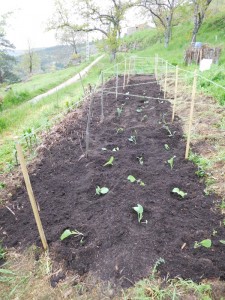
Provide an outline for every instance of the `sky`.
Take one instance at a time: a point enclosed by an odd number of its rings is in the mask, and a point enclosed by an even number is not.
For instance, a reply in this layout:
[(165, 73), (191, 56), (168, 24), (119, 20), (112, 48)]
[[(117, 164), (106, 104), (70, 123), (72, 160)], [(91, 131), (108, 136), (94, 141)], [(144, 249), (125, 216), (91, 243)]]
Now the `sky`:
[(1, 14), (11, 11), (14, 13), (11, 16), (8, 21), (9, 25), (6, 31), (7, 37), (16, 47), (16, 49), (23, 50), (28, 48), (28, 40), (30, 40), (31, 48), (42, 47), (47, 47), (52, 46), (58, 44), (54, 36), (54, 32), (45, 32), (46, 24), (53, 11), (53, 6), (54, 0), (0, 0), (0, 4)]
[[(28, 47), (28, 39), (32, 48), (47, 47), (53, 46), (59, 44), (55, 39), (55, 33), (52, 31), (46, 32), (45, 28), (48, 21), (54, 11), (54, 0), (0, 0), (0, 4), (1, 14), (12, 11), (13, 13), (8, 21), (7, 38), (13, 43), (17, 50), (26, 50)], [(133, 12), (129, 12), (129, 21), (124, 24), (124, 27), (135, 26), (136, 24), (145, 22), (142, 16), (142, 20), (138, 21), (139, 18)], [(98, 1), (102, 4), (102, 0), (95, 0)]]

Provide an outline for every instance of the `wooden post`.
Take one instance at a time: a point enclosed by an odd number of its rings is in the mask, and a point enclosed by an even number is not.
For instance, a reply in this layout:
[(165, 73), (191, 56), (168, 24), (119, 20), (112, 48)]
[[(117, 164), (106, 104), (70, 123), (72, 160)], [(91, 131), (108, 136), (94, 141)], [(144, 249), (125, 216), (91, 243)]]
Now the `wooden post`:
[(118, 63), (116, 66), (116, 101), (118, 98)]
[(101, 122), (103, 122), (104, 118), (104, 75), (102, 71), (101, 73), (102, 88), (101, 99)]
[(86, 131), (86, 157), (88, 157), (89, 146), (90, 140), (90, 125), (91, 121), (92, 107), (94, 95), (93, 97), (93, 91), (92, 94), (90, 96), (90, 100), (88, 114), (87, 122)]
[(195, 97), (196, 93), (197, 77), (197, 70), (195, 70), (194, 75), (192, 91), (191, 107), (190, 111), (189, 124), (187, 140), (186, 146), (185, 159), (188, 159), (189, 154), (190, 144), (191, 132), (192, 124), (194, 109)]
[(83, 83), (82, 78), (80, 74), (80, 73), (79, 71), (79, 75), (82, 87), (84, 94), (85, 96), (85, 89)]
[(125, 57), (125, 61), (124, 72), (124, 76), (123, 89), (124, 91), (126, 84), (126, 73), (127, 69), (126, 71), (127, 66), (127, 62)]
[(158, 54), (156, 54), (155, 57), (155, 76), (157, 82), (158, 80)]
[(174, 99), (173, 107), (172, 118), (172, 122), (174, 121), (176, 106), (177, 99), (177, 95), (178, 79), (178, 66), (176, 66), (175, 80), (175, 84)]
[(165, 71), (165, 75), (164, 90), (164, 100), (166, 98), (167, 86), (167, 81), (168, 67), (168, 62), (166, 61)]
[(43, 246), (44, 250), (48, 250), (48, 246), (44, 231), (42, 225), (38, 210), (36, 201), (34, 196), (27, 169), (23, 153), (21, 145), (18, 143), (17, 142), (16, 147), (18, 156), (22, 171), (25, 183), (29, 198), (32, 208), (35, 219), (39, 233)]
[(129, 64), (128, 69), (127, 80), (127, 84), (129, 84), (130, 75), (131, 63), (131, 59), (129, 56)]
[(135, 76), (136, 72), (136, 57), (134, 55), (133, 68), (133, 73)]

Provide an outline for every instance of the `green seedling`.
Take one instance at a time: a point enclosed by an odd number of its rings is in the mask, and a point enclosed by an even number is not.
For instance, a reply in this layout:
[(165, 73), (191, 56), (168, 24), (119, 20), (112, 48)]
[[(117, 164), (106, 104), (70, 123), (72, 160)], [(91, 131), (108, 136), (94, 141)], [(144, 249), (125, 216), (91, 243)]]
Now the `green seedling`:
[(138, 184), (139, 182), (140, 186), (145, 186), (145, 183), (140, 179), (138, 179), (137, 182)]
[(143, 122), (147, 120), (147, 115), (145, 115), (141, 118), (141, 122)]
[(113, 164), (114, 158), (112, 155), (110, 158), (103, 166), (112, 166)]
[(132, 183), (136, 181), (136, 178), (134, 176), (130, 175), (126, 178)]
[(212, 243), (211, 239), (206, 239), (204, 240), (200, 241), (202, 242), (196, 242), (198, 241), (195, 242), (194, 247), (195, 249), (201, 247), (201, 246), (207, 248), (211, 248), (212, 244)]
[(184, 192), (178, 188), (173, 188), (172, 192), (175, 193), (176, 193), (183, 198), (188, 194)]
[(175, 136), (174, 135), (176, 131), (172, 132), (171, 131), (167, 125), (163, 125), (163, 128), (167, 130), (168, 134), (169, 137)]
[(143, 109), (141, 108), (137, 108), (136, 111), (137, 112), (139, 113), (142, 112)]
[(216, 231), (218, 230), (213, 229), (212, 236), (216, 236), (218, 232)]
[(225, 240), (220, 240), (220, 243), (225, 245)]
[(107, 151), (107, 148), (103, 148), (100, 150), (104, 151)]
[(60, 237), (61, 242), (62, 241), (67, 238), (73, 235), (78, 236), (83, 236), (83, 233), (80, 232), (76, 230), (71, 231), (70, 229), (66, 229), (62, 234)]
[(143, 157), (141, 156), (136, 158), (138, 159), (140, 165), (143, 165), (144, 164)]
[(171, 170), (173, 169), (174, 163), (174, 158), (176, 158), (176, 156), (171, 157), (168, 161), (167, 161), (170, 166)]
[(148, 104), (150, 102), (147, 100), (143, 102), (145, 103), (143, 104)]
[(170, 148), (168, 144), (164, 144), (164, 147), (167, 151), (171, 149)]
[(119, 147), (116, 147), (111, 150), (114, 152), (119, 151)]
[(123, 109), (121, 108), (123, 107), (119, 108), (116, 109), (118, 117), (120, 117), (122, 113)]
[(198, 169), (195, 173), (197, 176), (201, 178), (206, 176), (206, 172), (205, 171), (203, 168), (204, 167), (198, 166)]
[(121, 127), (121, 128), (116, 129), (116, 133), (119, 134), (117, 133), (122, 133), (124, 130), (125, 129)]
[(102, 187), (102, 188), (98, 186), (96, 188), (96, 195), (103, 195), (108, 193), (109, 191), (110, 190), (106, 187)]
[(144, 210), (142, 205), (138, 204), (136, 205), (138, 206), (132, 208), (137, 212), (138, 216), (138, 222), (140, 223), (143, 217), (143, 212)]
[(129, 141), (135, 143), (133, 144), (137, 144), (136, 139), (136, 137), (134, 136), (130, 136), (130, 138), (128, 138)]

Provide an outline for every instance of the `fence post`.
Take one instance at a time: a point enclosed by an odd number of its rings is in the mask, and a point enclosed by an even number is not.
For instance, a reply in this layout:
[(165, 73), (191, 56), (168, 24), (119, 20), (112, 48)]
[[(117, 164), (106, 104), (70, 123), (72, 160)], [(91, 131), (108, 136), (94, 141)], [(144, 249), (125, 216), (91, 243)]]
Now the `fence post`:
[(167, 86), (167, 82), (168, 68), (168, 62), (166, 61), (165, 71), (165, 75), (164, 90), (164, 100), (166, 98)]
[(103, 122), (104, 118), (104, 75), (102, 70), (101, 75), (102, 90), (101, 93), (101, 117), (100, 122)]
[(125, 57), (124, 73), (124, 77), (123, 88), (124, 91), (126, 84), (126, 74), (127, 62)]
[(118, 63), (116, 66), (116, 101), (118, 98)]
[(131, 63), (131, 59), (129, 56), (129, 60), (128, 71), (127, 80), (127, 84), (129, 84), (130, 75)]
[(189, 154), (190, 144), (191, 132), (192, 124), (194, 109), (194, 105), (196, 92), (197, 78), (197, 70), (195, 70), (194, 75), (192, 91), (191, 108), (190, 110), (189, 125), (187, 139), (185, 155), (185, 159), (188, 159)]
[(39, 214), (36, 201), (34, 196), (28, 172), (21, 145), (18, 143), (16, 143), (16, 147), (19, 160), (25, 183), (29, 198), (32, 208), (35, 219), (37, 226), (38, 230), (41, 240), (44, 250), (48, 250), (48, 246), (47, 242), (43, 228)]
[(158, 54), (156, 54), (155, 57), (155, 76), (157, 82), (158, 80)]
[(175, 84), (174, 97), (173, 109), (172, 116), (172, 122), (174, 121), (175, 111), (176, 109), (177, 95), (178, 79), (178, 66), (176, 66), (175, 80)]

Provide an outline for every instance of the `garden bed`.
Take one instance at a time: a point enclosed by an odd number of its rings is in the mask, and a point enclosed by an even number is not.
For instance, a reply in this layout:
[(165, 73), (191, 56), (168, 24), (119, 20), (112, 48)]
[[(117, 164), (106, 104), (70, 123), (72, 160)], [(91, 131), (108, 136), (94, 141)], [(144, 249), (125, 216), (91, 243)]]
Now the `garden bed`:
[[(225, 240), (225, 230), (222, 218), (215, 206), (220, 200), (214, 195), (205, 196), (204, 184), (200, 182), (196, 174), (197, 169), (192, 162), (184, 160), (185, 144), (180, 120), (177, 116), (171, 126), (171, 104), (167, 101), (154, 99), (131, 97), (135, 94), (146, 97), (163, 98), (158, 85), (150, 83), (145, 85), (138, 85), (127, 87), (124, 92), (126, 95), (119, 95), (117, 101), (112, 93), (104, 96), (104, 122), (100, 122), (100, 93), (95, 93), (90, 133), (90, 149), (88, 159), (82, 155), (85, 149), (84, 134), (86, 126), (88, 105), (84, 105), (83, 109), (78, 112), (71, 112), (66, 119), (49, 136), (44, 146), (40, 151), (41, 159), (31, 171), (31, 181), (36, 199), (40, 207), (40, 214), (51, 252), (57, 262), (63, 261), (66, 269), (73, 270), (80, 275), (90, 272), (96, 273), (100, 278), (125, 287), (130, 285), (141, 278), (149, 275), (155, 263), (161, 258), (165, 260), (158, 268), (162, 276), (189, 278), (199, 282), (204, 278), (225, 278), (225, 245), (219, 241)], [(33, 244), (41, 245), (24, 184), (14, 194), (10, 207), (15, 215), (6, 208), (0, 208), (0, 238), (5, 246), (23, 248)], [(83, 236), (71, 236), (60, 242), (60, 235), (68, 228), (82, 232)], [(133, 76), (130, 81), (130, 85), (152, 81), (154, 77), (146, 76)], [(138, 204), (142, 205), (144, 209), (143, 219), (140, 224), (133, 208)], [(209, 239), (213, 242), (210, 248), (200, 246), (194, 249), (194, 243)], [(96, 186), (108, 187), (109, 192), (103, 196), (96, 195)], [(187, 193), (183, 198), (172, 191), (175, 187)], [(114, 159), (112, 166), (103, 166), (113, 155)], [(130, 174), (138, 180), (132, 183), (127, 179)], [(115, 86), (115, 81), (111, 80), (105, 85), (108, 87)], [(172, 156), (174, 163), (172, 170), (168, 162)], [(119, 80), (119, 86), (124, 82), (122, 76)], [(117, 108), (122, 108), (120, 118)], [(119, 93), (124, 91), (120, 88)]]

